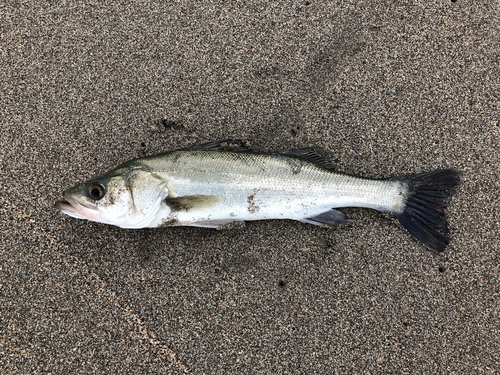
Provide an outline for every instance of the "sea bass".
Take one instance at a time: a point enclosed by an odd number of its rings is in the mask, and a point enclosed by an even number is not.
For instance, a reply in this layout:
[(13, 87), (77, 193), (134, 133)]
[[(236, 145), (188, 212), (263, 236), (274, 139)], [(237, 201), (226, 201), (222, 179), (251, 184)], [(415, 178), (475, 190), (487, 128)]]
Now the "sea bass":
[(416, 238), (431, 249), (442, 252), (449, 243), (447, 222), (443, 211), (460, 180), (459, 173), (452, 168), (379, 180), (358, 177), (334, 172), (330, 164), (311, 148), (301, 148), (279, 153), (267, 154), (252, 152), (240, 141), (224, 141), (195, 146), (185, 149), (131, 160), (100, 176), (66, 190), (61, 201), (56, 202), (56, 208), (69, 216), (129, 228), (176, 226), (192, 226), (214, 228), (233, 222), (272, 219), (289, 219), (322, 226), (345, 222), (344, 214), (335, 209), (341, 207), (362, 207), (390, 213)]

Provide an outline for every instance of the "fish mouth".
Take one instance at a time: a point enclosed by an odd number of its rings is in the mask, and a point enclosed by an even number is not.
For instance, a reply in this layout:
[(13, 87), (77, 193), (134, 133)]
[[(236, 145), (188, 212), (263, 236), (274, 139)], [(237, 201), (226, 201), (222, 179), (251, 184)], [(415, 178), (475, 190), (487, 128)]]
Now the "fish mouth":
[(62, 200), (55, 203), (55, 208), (61, 212), (69, 216), (80, 219), (85, 219), (94, 220), (98, 213), (97, 206), (87, 205), (75, 202), (74, 200), (65, 195)]

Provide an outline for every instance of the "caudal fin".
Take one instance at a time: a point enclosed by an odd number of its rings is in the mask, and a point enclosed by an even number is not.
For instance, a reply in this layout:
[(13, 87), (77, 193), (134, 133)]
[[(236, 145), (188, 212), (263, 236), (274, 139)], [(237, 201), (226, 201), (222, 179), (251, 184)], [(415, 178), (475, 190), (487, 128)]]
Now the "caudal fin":
[(400, 213), (394, 214), (394, 217), (416, 238), (431, 249), (440, 252), (444, 250), (451, 240), (445, 235), (449, 232), (444, 210), (446, 206), (460, 181), (460, 174), (456, 170), (448, 169), (444, 169), (431, 172), (401, 176), (394, 179), (406, 184), (408, 188), (407, 196), (404, 211)]

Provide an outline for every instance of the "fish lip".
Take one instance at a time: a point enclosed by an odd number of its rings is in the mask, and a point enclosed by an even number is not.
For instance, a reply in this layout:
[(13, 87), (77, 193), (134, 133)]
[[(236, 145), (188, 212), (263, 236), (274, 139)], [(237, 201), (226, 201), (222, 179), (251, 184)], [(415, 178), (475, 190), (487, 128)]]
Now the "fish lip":
[(67, 210), (74, 207), (70, 203), (65, 200), (60, 200), (62, 201), (57, 201), (54, 206), (54, 207), (60, 211)]
[(54, 207), (58, 210), (63, 213), (69, 214), (71, 216), (84, 217), (83, 213), (81, 209), (88, 209), (93, 211), (97, 211), (97, 206), (87, 204), (79, 203), (66, 194), (63, 194), (63, 199), (56, 202)]

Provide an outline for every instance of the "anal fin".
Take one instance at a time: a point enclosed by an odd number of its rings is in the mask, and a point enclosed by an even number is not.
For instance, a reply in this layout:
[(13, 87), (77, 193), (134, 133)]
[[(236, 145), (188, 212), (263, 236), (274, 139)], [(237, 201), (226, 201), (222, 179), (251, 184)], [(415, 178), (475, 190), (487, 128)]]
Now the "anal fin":
[(195, 222), (189, 225), (191, 226), (218, 229), (223, 229), (226, 227), (230, 227), (232, 223), (233, 224), (239, 224), (244, 225), (244, 221), (242, 221), (231, 219), (227, 219), (229, 220), (209, 220)]
[(330, 225), (338, 223), (342, 223), (349, 222), (345, 218), (344, 213), (334, 209), (329, 210), (318, 215), (300, 220), (301, 222), (321, 226)]

